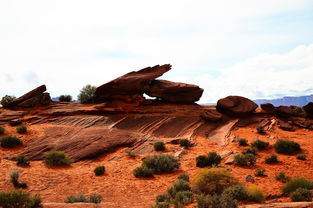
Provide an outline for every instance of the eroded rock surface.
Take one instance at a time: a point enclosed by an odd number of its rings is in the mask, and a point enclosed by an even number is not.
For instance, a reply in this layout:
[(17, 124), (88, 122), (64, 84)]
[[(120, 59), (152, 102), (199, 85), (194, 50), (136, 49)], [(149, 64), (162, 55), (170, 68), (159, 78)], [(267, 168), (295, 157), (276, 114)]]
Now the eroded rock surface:
[(313, 102), (308, 103), (307, 105), (303, 106), (303, 108), (306, 112), (308, 116), (313, 118)]
[(249, 115), (254, 112), (257, 107), (258, 107), (257, 104), (250, 100), (244, 97), (238, 96), (228, 96), (228, 97), (218, 100), (216, 108), (220, 113), (228, 114), (228, 115), (236, 117), (244, 117)]
[(222, 120), (223, 115), (215, 110), (211, 109), (210, 109), (206, 111), (205, 111), (201, 114), (201, 118), (205, 120), (205, 121), (212, 122), (216, 122)]

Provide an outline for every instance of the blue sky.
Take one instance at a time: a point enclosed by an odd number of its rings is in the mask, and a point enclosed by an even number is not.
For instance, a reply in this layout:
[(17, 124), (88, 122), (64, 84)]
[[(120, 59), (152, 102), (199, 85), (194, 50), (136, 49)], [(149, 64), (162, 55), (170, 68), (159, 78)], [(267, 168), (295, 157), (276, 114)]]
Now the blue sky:
[(201, 102), (214, 102), (220, 98), (231, 94), (245, 96), (252, 99), (261, 98), (275, 98), (284, 95), (291, 96), (313, 94), (313, 0), (239, 0), (233, 1), (221, 0), (217, 1), (207, 0), (190, 1), (180, 0), (164, 1), (166, 0), (152, 1), (137, 0), (131, 1), (107, 1), (57, 0), (53, 1), (39, 0), (0, 0), (0, 68), (2, 76), (0, 76), (0, 97), (10, 93), (18, 96), (42, 83), (46, 85), (53, 98), (63, 94), (70, 94), (75, 97), (85, 84), (100, 85), (130, 71), (158, 64), (172, 63), (173, 69), (161, 78), (196, 84), (205, 89)]

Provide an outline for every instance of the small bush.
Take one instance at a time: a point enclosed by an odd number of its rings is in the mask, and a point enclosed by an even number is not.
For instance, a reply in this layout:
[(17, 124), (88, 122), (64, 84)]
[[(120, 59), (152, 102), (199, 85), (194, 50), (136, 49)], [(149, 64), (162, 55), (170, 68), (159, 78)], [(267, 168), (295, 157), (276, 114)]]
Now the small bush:
[(281, 172), (277, 174), (275, 178), (277, 178), (275, 179), (282, 182), (285, 183), (291, 179), (287, 176), (286, 176), (284, 172)]
[(220, 155), (219, 155), (215, 152), (210, 152), (208, 155), (208, 166), (215, 166), (219, 165), (222, 159)]
[(168, 202), (159, 202), (154, 206), (152, 207), (154, 208), (170, 208), (170, 203)]
[(22, 145), (22, 141), (18, 138), (14, 136), (5, 136), (1, 138), (0, 137), (1, 147), (6, 148), (12, 148)]
[(265, 158), (265, 163), (270, 164), (274, 164), (278, 163), (278, 160), (276, 155), (274, 154), (272, 154), (272, 155)]
[(262, 177), (266, 176), (265, 171), (265, 169), (264, 168), (260, 168), (261, 169), (257, 169), (255, 172), (255, 176)]
[(189, 204), (193, 202), (193, 193), (190, 191), (180, 191), (182, 192), (178, 192), (175, 196), (174, 203), (176, 208), (177, 207), (183, 207), (185, 205)]
[(153, 170), (143, 165), (139, 167), (138, 167), (135, 169), (134, 169), (133, 173), (135, 177), (139, 178), (141, 177), (145, 178), (149, 178), (153, 177)]
[(98, 176), (103, 175), (105, 172), (105, 167), (103, 166), (99, 166), (95, 168), (94, 171), (95, 175)]
[(65, 153), (61, 151), (51, 151), (45, 155), (44, 158), (44, 162), (48, 167), (59, 166), (69, 166), (72, 162), (72, 161), (69, 156)]
[(101, 203), (102, 197), (101, 195), (93, 194), (89, 196), (89, 202), (92, 203), (96, 203), (97, 204)]
[(255, 148), (247, 148), (243, 150), (242, 153), (243, 154), (250, 154), (257, 155), (258, 150)]
[(23, 125), (16, 127), (16, 129), (17, 133), (21, 134), (25, 134), (27, 131), (27, 127), (24, 125)]
[(306, 154), (301, 154), (296, 157), (298, 160), (306, 160), (307, 156)]
[(27, 184), (25, 183), (19, 183), (19, 171), (17, 170), (13, 170), (12, 172), (11, 170), (10, 176), (10, 180), (15, 188), (27, 188)]
[(198, 203), (198, 208), (236, 208), (238, 207), (237, 203), (238, 202), (228, 195), (222, 194), (223, 195), (218, 195), (214, 194), (216, 195), (210, 195), (206, 196), (200, 195), (196, 197), (197, 205)]
[(240, 166), (254, 166), (256, 162), (256, 156), (252, 154), (236, 154), (234, 160), (234, 164)]
[(143, 159), (143, 165), (152, 170), (153, 170), (153, 173), (158, 174), (167, 173), (171, 173), (175, 171), (175, 170), (179, 168), (180, 164), (178, 161), (178, 159), (170, 155), (162, 154), (158, 155), (155, 155), (147, 157)]
[(129, 156), (127, 157), (133, 158), (137, 157), (136, 156), (133, 151), (132, 151), (128, 149), (128, 150), (125, 151), (125, 153)]
[(15, 159), (17, 159), (16, 164), (18, 166), (25, 167), (29, 166), (29, 162), (25, 157), (24, 155), (17, 155), (19, 156)]
[(157, 151), (164, 151), (165, 149), (165, 143), (161, 141), (157, 142), (155, 142), (154, 145), (154, 150)]
[(21, 190), (13, 190), (15, 191), (4, 192), (0, 192), (0, 206), (4, 208), (37, 208), (41, 207), (41, 199), (39, 195), (36, 195), (32, 196), (28, 193)]
[(257, 132), (260, 134), (264, 134), (267, 132), (265, 131), (263, 126), (258, 125), (257, 127), (256, 125)]
[(241, 139), (243, 138), (239, 139), (239, 146), (247, 146), (248, 145), (248, 141), (245, 139)]
[(0, 126), (0, 134), (4, 134), (5, 130), (4, 127)]
[(178, 180), (183, 180), (189, 182), (189, 176), (186, 174), (182, 174), (178, 176)]
[(192, 146), (191, 142), (187, 139), (181, 139), (180, 141), (180, 145), (181, 147), (185, 147), (187, 149)]
[(228, 188), (224, 190), (223, 194), (226, 195), (227, 195), (234, 199), (242, 201), (243, 200), (247, 200), (247, 193), (244, 187), (240, 185), (235, 185), (237, 186), (233, 186)]
[(221, 193), (227, 188), (238, 184), (237, 180), (230, 174), (230, 172), (223, 168), (212, 168), (208, 169), (205, 169), (201, 171), (195, 176), (193, 184), (193, 190), (199, 193), (210, 194), (215, 194), (215, 193), (219, 194)]
[(290, 194), (290, 197), (293, 202), (308, 201), (312, 201), (312, 194), (310, 190), (302, 188), (299, 188), (297, 189), (293, 192)]
[(191, 191), (191, 188), (189, 182), (182, 180), (180, 180), (176, 182), (167, 190), (168, 195), (172, 198), (174, 199), (176, 195), (178, 192), (187, 191)]
[(88, 203), (89, 201), (85, 196), (81, 194), (82, 195), (73, 196), (75, 195), (68, 196), (67, 199), (63, 202), (68, 203), (75, 203), (77, 202)]
[(9, 107), (9, 103), (15, 99), (17, 98), (15, 96), (11, 96), (7, 95), (3, 97), (2, 96), (1, 103), (2, 107), (4, 108), (8, 108)]
[(95, 93), (94, 95), (96, 88), (95, 86), (87, 85), (83, 87), (80, 91), (79, 95), (78, 96), (78, 100), (81, 101), (79, 102), (84, 104), (87, 103), (94, 103), (95, 101)]
[(201, 156), (196, 157), (196, 166), (199, 167), (204, 167), (208, 166), (208, 157), (204, 155), (199, 155)]
[(156, 203), (161, 202), (169, 202), (170, 200), (170, 199), (169, 195), (165, 194), (160, 194), (162, 195), (158, 195), (156, 198)]
[(257, 140), (253, 142), (251, 146), (254, 148), (256, 148), (258, 150), (262, 150), (268, 147), (269, 145), (269, 143), (267, 142), (265, 142), (261, 140)]
[(288, 155), (296, 153), (300, 151), (301, 151), (300, 145), (297, 143), (293, 141), (287, 140), (278, 140), (274, 145), (275, 150), (277, 153), (286, 154)]
[(282, 189), (283, 193), (290, 193), (294, 191), (299, 188), (303, 188), (311, 190), (312, 188), (313, 190), (313, 181), (308, 180), (306, 179), (300, 178), (296, 178), (287, 182), (285, 186)]
[(59, 97), (59, 101), (64, 102), (71, 102), (72, 100), (72, 96), (70, 95), (60, 95)]
[(247, 189), (248, 200), (251, 201), (259, 203), (263, 202), (265, 200), (265, 196), (264, 195), (260, 189), (260, 188), (254, 185), (250, 185)]

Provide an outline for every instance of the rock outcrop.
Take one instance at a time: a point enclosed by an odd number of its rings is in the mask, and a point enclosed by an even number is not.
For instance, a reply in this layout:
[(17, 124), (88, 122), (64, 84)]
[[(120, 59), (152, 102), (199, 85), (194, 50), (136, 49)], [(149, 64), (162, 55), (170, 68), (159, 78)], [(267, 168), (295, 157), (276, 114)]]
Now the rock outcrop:
[(273, 104), (269, 103), (264, 103), (260, 105), (262, 110), (263, 110), (269, 113), (273, 113), (273, 112), (275, 108)]
[(217, 104), (216, 109), (221, 113), (227, 114), (234, 117), (243, 117), (247, 116), (255, 111), (256, 108), (258, 107), (257, 104), (250, 100), (244, 97), (238, 96), (228, 96), (228, 97), (218, 100)]
[(307, 105), (303, 106), (303, 110), (306, 112), (309, 117), (313, 118), (313, 102), (308, 103)]
[(297, 116), (297, 114), (294, 109), (290, 106), (278, 106), (280, 107), (275, 107), (274, 110), (274, 115), (278, 117), (285, 118), (287, 118)]
[(152, 97), (156, 97), (166, 102), (173, 103), (194, 103), (194, 102), (199, 100), (202, 95), (203, 91), (204, 90), (198, 87), (200, 86), (182, 83), (174, 82), (163, 80), (155, 80), (151, 82), (151, 83), (148, 91), (144, 92), (148, 95)]
[(208, 122), (216, 122), (222, 120), (222, 114), (216, 111), (217, 110), (210, 109), (205, 111), (201, 114), (201, 118)]

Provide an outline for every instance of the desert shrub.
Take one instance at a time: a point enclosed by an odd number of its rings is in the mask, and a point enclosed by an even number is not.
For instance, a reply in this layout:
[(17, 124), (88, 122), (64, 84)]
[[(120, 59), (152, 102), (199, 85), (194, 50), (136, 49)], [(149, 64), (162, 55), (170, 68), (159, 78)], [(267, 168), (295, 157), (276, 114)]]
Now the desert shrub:
[(19, 171), (17, 170), (13, 170), (12, 172), (11, 170), (10, 176), (10, 180), (15, 188), (27, 188), (27, 184), (25, 183), (20, 183), (19, 180)]
[(133, 158), (137, 157), (136, 156), (134, 152), (128, 149), (128, 150), (125, 151), (125, 153), (129, 156), (127, 157)]
[(105, 167), (103, 166), (99, 166), (95, 168), (94, 171), (95, 175), (98, 176), (103, 175), (105, 172)]
[(262, 150), (268, 147), (269, 145), (269, 143), (268, 142), (264, 142), (264, 141), (257, 139), (259, 140), (254, 141), (251, 146), (254, 148), (256, 148), (258, 150)]
[(238, 202), (228, 195), (222, 194), (223, 195), (218, 195), (214, 194), (216, 195), (206, 195), (208, 196), (201, 195), (197, 196), (196, 199), (198, 206), (198, 208), (236, 208), (238, 207), (237, 203)]
[(252, 154), (236, 154), (234, 160), (234, 164), (240, 166), (251, 166), (255, 165), (256, 161), (256, 156)]
[(265, 171), (265, 169), (264, 168), (260, 168), (261, 169), (257, 169), (255, 172), (255, 176), (262, 177), (266, 176)]
[(61, 151), (49, 151), (44, 157), (44, 162), (48, 167), (59, 166), (69, 166), (72, 162), (72, 161), (69, 156), (65, 153)]
[(0, 126), (0, 134), (4, 134), (5, 130), (4, 127)]
[(208, 155), (208, 166), (215, 166), (219, 165), (222, 159), (220, 155), (219, 155), (215, 152), (210, 152)]
[(251, 201), (259, 203), (263, 202), (265, 200), (265, 196), (264, 195), (260, 189), (260, 188), (254, 185), (250, 185), (247, 189), (247, 192), (248, 200)]
[(179, 141), (181, 147), (184, 147), (188, 149), (188, 148), (192, 146), (191, 142), (187, 139), (181, 139), (180, 142)]
[(308, 179), (298, 178), (294, 178), (296, 179), (289, 180), (282, 189), (283, 193), (290, 193), (294, 191), (299, 188), (303, 188), (311, 190), (312, 188), (313, 190), (313, 181), (307, 180)]
[(68, 203), (74, 203), (78, 202), (87, 203), (90, 201), (83, 195), (81, 194), (76, 196), (74, 195), (68, 196), (66, 200), (63, 202)]
[(0, 192), (0, 206), (4, 208), (36, 208), (41, 207), (41, 199), (39, 195), (36, 195), (32, 196), (28, 193), (21, 190), (13, 190), (15, 191), (4, 192)]
[(307, 156), (306, 154), (301, 154), (296, 157), (298, 160), (306, 160)]
[(153, 173), (158, 174), (167, 173), (171, 173), (177, 169), (179, 168), (180, 164), (178, 161), (178, 159), (170, 155), (162, 154), (158, 155), (149, 156), (147, 157), (142, 160), (143, 163), (142, 164), (153, 171)]
[(242, 153), (243, 154), (250, 154), (257, 155), (258, 150), (255, 148), (247, 148), (243, 150)]
[(59, 101), (64, 102), (71, 102), (72, 100), (72, 96), (70, 95), (60, 95), (59, 97)]
[(297, 189), (293, 192), (290, 194), (290, 197), (293, 202), (308, 201), (312, 201), (312, 194), (310, 190), (302, 188), (299, 188)]
[(242, 138), (238, 140), (240, 141), (238, 142), (239, 144), (239, 146), (247, 146), (248, 145), (248, 141), (245, 139)]
[(278, 163), (278, 160), (276, 155), (274, 154), (270, 155), (272, 156), (267, 156), (265, 159), (265, 163), (269, 164), (273, 164)]
[(176, 193), (174, 201), (175, 207), (183, 207), (185, 205), (189, 204), (193, 202), (193, 193), (190, 191), (183, 191)]
[(164, 151), (165, 149), (165, 143), (161, 141), (157, 142), (155, 142), (154, 145), (154, 150), (157, 151)]
[(22, 141), (18, 138), (14, 136), (5, 136), (1, 138), (0, 137), (1, 147), (6, 148), (12, 148), (22, 145)]
[(16, 129), (17, 133), (24, 134), (27, 132), (27, 127), (24, 125), (23, 125), (16, 127)]
[(156, 198), (156, 203), (161, 202), (170, 202), (170, 196), (167, 194), (160, 194), (162, 195), (158, 195)]
[(258, 125), (257, 124), (256, 129), (259, 134), (264, 134), (267, 132), (265, 131), (263, 126)]
[(16, 159), (17, 160), (16, 163), (17, 166), (25, 167), (29, 166), (29, 162), (25, 157), (24, 155), (18, 155)]
[(141, 177), (145, 178), (149, 178), (153, 177), (153, 170), (149, 168), (144, 165), (143, 165), (139, 167), (138, 167), (135, 169), (134, 169), (133, 173), (135, 177), (139, 178)]
[(245, 189), (242, 185), (234, 185), (236, 186), (232, 186), (224, 190), (223, 194), (226, 195), (227, 195), (233, 198), (233, 199), (240, 200), (247, 200), (247, 191)]
[(1, 106), (2, 104), (3, 108), (8, 108), (9, 107), (9, 103), (15, 99), (17, 97), (13, 96), (5, 95), (7, 96), (2, 97), (1, 102)]
[(208, 166), (208, 157), (204, 155), (199, 155), (201, 156), (197, 156), (196, 159), (196, 166), (199, 167), (204, 167)]
[(223, 192), (224, 190), (225, 189), (231, 186), (236, 185), (238, 184), (237, 180), (230, 174), (230, 172), (223, 168), (211, 168), (209, 169), (205, 169), (201, 171), (195, 176), (193, 184), (193, 190), (199, 193), (211, 194), (215, 194), (215, 193), (219, 194)]
[(275, 176), (275, 179), (284, 183), (285, 183), (291, 179), (287, 176), (286, 176), (284, 172), (281, 172), (279, 173)]
[(189, 175), (186, 174), (182, 174), (178, 176), (178, 180), (183, 180), (189, 182)]
[(79, 96), (78, 94), (78, 99), (80, 102), (81, 103), (94, 103), (95, 101), (95, 93), (94, 95), (96, 88), (95, 86), (87, 85), (83, 87), (80, 91)]
[(189, 182), (188, 182), (184, 180), (179, 180), (173, 184), (172, 187), (170, 187), (167, 191), (170, 197), (174, 199), (176, 195), (178, 192), (187, 191), (191, 191), (191, 188)]
[(154, 208), (170, 208), (170, 203), (168, 202), (157, 202), (159, 203), (155, 203), (157, 204), (152, 207)]
[(293, 154), (298, 152), (301, 151), (300, 145), (297, 143), (293, 141), (287, 140), (278, 140), (274, 145), (275, 151), (278, 153), (285, 154), (290, 155), (288, 154)]
[(102, 196), (97, 194), (93, 194), (89, 196), (89, 202), (92, 203), (97, 203), (95, 204), (101, 203), (102, 197)]

